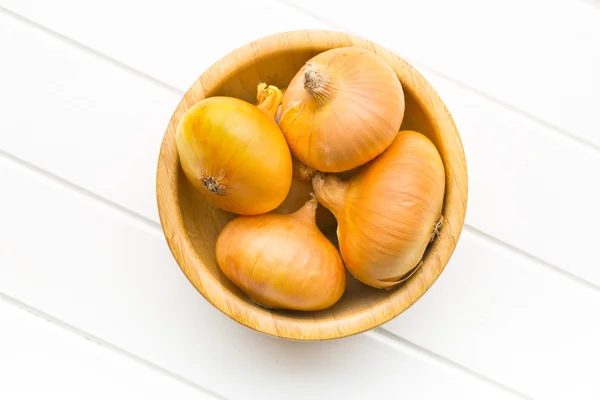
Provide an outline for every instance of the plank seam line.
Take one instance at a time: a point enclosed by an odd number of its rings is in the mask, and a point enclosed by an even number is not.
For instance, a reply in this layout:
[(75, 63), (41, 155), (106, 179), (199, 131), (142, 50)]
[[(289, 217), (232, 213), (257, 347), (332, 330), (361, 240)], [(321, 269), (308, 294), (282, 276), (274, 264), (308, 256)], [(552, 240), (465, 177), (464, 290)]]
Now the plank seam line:
[(417, 353), (420, 358), (423, 354), (427, 354), (426, 361), (432, 362), (445, 368), (449, 368), (461, 371), (465, 374), (470, 375), (500, 390), (511, 394), (524, 400), (534, 400), (534, 399), (515, 389), (478, 372), (443, 357), (427, 349), (415, 344), (410, 341), (379, 327), (365, 333), (370, 337), (391, 347), (396, 349), (400, 349), (405, 352), (412, 353)]
[[(0, 148), (0, 159), (4, 159), (12, 163), (32, 172), (45, 179), (53, 182), (58, 186), (63, 187), (104, 206), (108, 210), (115, 212), (121, 216), (127, 217), (146, 232), (164, 239), (164, 235), (160, 223), (126, 207), (93, 192), (67, 180), (54, 173), (39, 167), (12, 154)], [(590, 289), (600, 292), (600, 286), (583, 278), (569, 272), (555, 265), (521, 249), (513, 246), (501, 240), (465, 223), (463, 230), (463, 234), (468, 233), (482, 241), (488, 248), (493, 247), (510, 255), (544, 267), (549, 270), (560, 275), (564, 278)]]
[[(124, 69), (133, 74), (149, 81), (181, 97), (184, 92), (143, 72), (129, 66), (94, 49), (32, 21), (0, 5), (0, 11), (35, 29), (39, 30), (57, 39), (65, 42), (79, 49), (96, 57), (103, 59), (120, 68)], [(543, 265), (550, 269), (584, 285), (600, 291), (600, 286), (567, 271), (553, 264), (505, 242), (465, 223), (465, 230), (512, 253), (517, 253), (523, 257)], [(135, 215), (138, 222), (147, 221), (143, 223), (147, 228), (150, 224), (153, 230), (158, 223), (132, 210), (104, 198), (78, 186), (56, 175), (52, 174), (54, 180), (58, 180), (68, 185), (72, 185), (86, 192), (87, 196), (118, 209), (123, 212)], [(290, 4), (285, 0), (275, 0), (291, 8), (296, 9), (337, 29), (344, 30), (343, 28), (299, 7)], [(541, 120), (537, 120), (538, 123), (559, 131), (560, 129)], [(28, 162), (29, 167), (43, 173), (46, 171)], [(18, 158), (0, 149), (0, 152), (17, 161)], [(589, 150), (596, 145), (590, 144), (583, 147)], [(493, 99), (481, 94), (493, 102), (497, 102)], [(518, 113), (520, 109), (514, 108), (514, 111)], [(506, 104), (506, 108), (513, 107)], [(562, 132), (568, 135), (572, 135), (567, 132)], [(576, 140), (581, 139), (574, 136)], [(442, 77), (446, 79), (451, 80), (450, 78)], [(25, 162), (19, 159), (23, 164)]]
[(562, 268), (557, 266), (519, 248), (505, 242), (497, 238), (470, 225), (466, 224), (464, 226), (464, 230), (482, 241), (486, 243), (486, 245), (495, 247), (497, 250), (508, 253), (512, 256), (516, 256), (523, 259), (527, 260), (531, 263), (537, 264), (547, 268), (567, 279), (574, 281), (590, 289), (600, 292), (600, 286), (592, 282), (574, 274)]
[[(410, 58), (404, 57), (409, 62), (420, 69), (425, 70), (475, 95), (483, 98), (496, 105), (545, 128), (560, 137), (567, 139), (572, 143), (588, 151), (592, 151), (596, 154), (600, 153), (600, 145), (594, 143), (527, 112), (464, 83)], [(20, 21), (20, 22), (68, 44), (88, 54), (106, 61), (113, 65), (141, 78), (147, 80), (180, 97), (186, 92), (108, 55), (25, 17), (0, 5), (0, 11), (8, 16)], [(295, 10), (324, 23), (335, 29), (358, 35), (358, 33), (340, 26), (285, 0), (273, 0), (284, 6)]]
[(600, 0), (581, 0), (583, 3), (591, 7), (595, 10), (600, 10)]
[[(500, 107), (529, 120), (559, 135), (588, 150), (600, 153), (600, 145), (579, 136), (513, 105), (491, 95), (465, 83), (449, 76), (412, 58), (401, 56), (407, 61), (419, 69), (429, 72), (434, 75), (477, 96), (481, 97), (495, 104)], [(286, 0), (273, 0), (294, 10), (302, 13), (312, 18), (324, 23), (334, 29), (355, 35), (362, 36), (354, 30), (350, 30), (339, 24), (332, 22), (325, 18), (304, 8)]]
[[(160, 224), (144, 216), (62, 178), (46, 170), (40, 168), (0, 149), (0, 159), (12, 164), (44, 179), (52, 182), (62, 190), (70, 191), (99, 205), (141, 226), (164, 240), (164, 236)], [(415, 352), (424, 358), (451, 369), (456, 369), (478, 380), (500, 387), (515, 393), (519, 393), (517, 391), (452, 361), (438, 354), (414, 344), (394, 334), (384, 331), (380, 328), (366, 332), (368, 336), (379, 335), (376, 339), (388, 344), (394, 344), (396, 349), (410, 347), (411, 351)], [(487, 235), (478, 236), (477, 231), (473, 229), (473, 235), (477, 236), (485, 242), (489, 241)], [(523, 256), (524, 252), (515, 252), (516, 257)], [(536, 258), (528, 255), (529, 260), (536, 262)], [(586, 282), (578, 278), (574, 281), (581, 283)], [(562, 274), (567, 278), (574, 278), (568, 274)], [(557, 267), (551, 266), (555, 272)], [(521, 397), (528, 398), (521, 393)], [(510, 252), (511, 247), (506, 245)], [(540, 265), (551, 265), (544, 263)]]
[[(41, 168), (20, 159), (0, 149), (0, 155), (27, 169), (31, 170), (56, 183), (104, 205), (105, 206), (129, 217), (162, 237), (160, 224), (138, 213), (85, 189)], [(184, 91), (116, 59), (18, 14), (0, 5), (0, 12), (38, 30), (81, 50), (153, 83), (181, 97)], [(487, 94), (482, 92), (418, 62), (413, 61), (407, 58), (411, 63), (440, 77), (462, 88), (526, 118), (532, 120), (536, 123), (567, 137), (581, 145), (600, 152), (600, 147), (567, 131)], [(599, 291), (600, 287), (539, 258), (466, 224), (464, 229), (486, 242), (491, 242), (495, 245), (528, 260), (545, 266), (569, 279), (573, 280)], [(371, 334), (373, 338), (377, 335), (383, 335), (386, 339), (377, 336), (377, 340), (385, 341), (390, 345), (394, 342), (401, 342), (409, 346), (413, 346), (416, 352), (426, 353), (428, 357), (433, 357), (453, 368), (460, 369), (463, 373), (472, 375), (491, 384), (495, 384), (524, 398), (528, 397), (489, 378), (425, 349), (413, 344), (405, 339), (376, 327), (376, 335)], [(157, 371), (161, 372), (218, 398), (224, 398), (182, 377), (126, 351), (94, 337), (100, 346), (105, 346), (133, 358)], [(280, 3), (321, 21), (334, 28), (351, 33), (353, 32), (284, 0), (276, 0)], [(42, 317), (50, 322), (75, 332), (81, 332), (80, 336), (89, 339), (90, 335), (59, 320)], [(17, 304), (23, 304), (24, 309), (30, 308), (17, 300), (9, 298)], [(40, 312), (33, 312), (38, 316), (44, 314)], [(0, 292), (0, 296), (8, 297)]]
[(0, 5), (0, 12), (4, 14), (8, 17), (17, 20), (25, 25), (48, 35), (59, 41), (63, 42), (83, 52), (96, 58), (99, 58), (120, 69), (125, 70), (130, 73), (148, 81), (178, 96), (182, 96), (184, 92), (173, 86), (146, 73), (105, 54), (98, 51), (86, 45), (27, 18), (15, 12)]
[(179, 383), (192, 388), (214, 399), (227, 400), (227, 398), (201, 386), (196, 383), (173, 372), (125, 350), (98, 337), (90, 334), (70, 324), (28, 305), (17, 299), (0, 291), (0, 300), (23, 311), (31, 314), (62, 330), (86, 340), (109, 351), (128, 358), (162, 375), (167, 376)]

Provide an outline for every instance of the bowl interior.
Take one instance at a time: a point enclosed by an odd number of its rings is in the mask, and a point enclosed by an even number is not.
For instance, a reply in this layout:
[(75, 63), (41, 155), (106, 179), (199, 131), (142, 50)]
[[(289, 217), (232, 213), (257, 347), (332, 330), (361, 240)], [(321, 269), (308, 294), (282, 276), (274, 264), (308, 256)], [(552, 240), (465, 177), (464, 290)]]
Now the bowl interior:
[[(286, 34), (283, 46), (281, 38), (271, 37), (236, 50), (205, 73), (190, 89), (173, 116), (161, 150), (158, 191), (161, 222), (173, 254), (187, 277), (208, 300), (235, 320), (260, 331), (282, 337), (297, 339), (325, 339), (350, 335), (376, 326), (399, 314), (423, 294), (441, 272), (453, 250), (462, 226), (466, 201), (466, 187), (457, 189), (455, 176), (464, 166), (464, 158), (458, 134), (447, 111), (433, 90), (415, 70), (397, 56), (369, 42), (344, 34), (327, 33), (329, 40), (308, 40), (299, 33)], [(427, 250), (422, 267), (407, 281), (389, 291), (374, 289), (360, 283), (348, 274), (347, 290), (341, 300), (331, 308), (318, 312), (298, 312), (266, 310), (257, 306), (224, 276), (216, 263), (215, 244), (219, 232), (235, 215), (221, 211), (209, 205), (184, 176), (174, 149), (174, 130), (179, 118), (187, 108), (203, 98), (218, 95), (231, 96), (255, 103), (257, 83), (264, 82), (284, 88), (307, 60), (324, 50), (345, 45), (360, 46), (374, 51), (388, 61), (402, 82), (405, 95), (406, 107), (402, 129), (413, 129), (426, 135), (436, 144), (446, 167), (447, 187), (443, 213), (447, 221), (436, 240)], [(161, 173), (165, 176), (169, 188), (160, 187)], [(162, 196), (161, 191), (167, 189), (169, 196)], [(457, 209), (456, 195), (461, 201)], [(161, 164), (168, 170), (161, 172)]]

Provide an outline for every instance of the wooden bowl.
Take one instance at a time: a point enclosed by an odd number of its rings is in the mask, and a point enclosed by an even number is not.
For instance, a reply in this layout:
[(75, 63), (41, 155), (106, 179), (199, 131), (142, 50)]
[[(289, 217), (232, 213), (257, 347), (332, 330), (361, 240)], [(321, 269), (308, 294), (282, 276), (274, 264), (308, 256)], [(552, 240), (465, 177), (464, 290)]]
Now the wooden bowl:
[[(186, 93), (172, 116), (161, 146), (157, 174), (157, 197), (161, 223), (168, 244), (181, 269), (198, 291), (212, 304), (235, 321), (261, 332), (283, 338), (302, 340), (320, 340), (344, 337), (371, 329), (399, 315), (423, 295), (439, 276), (452, 254), (463, 226), (467, 200), (467, 170), (462, 144), (453, 120), (444, 104), (430, 85), (411, 65), (393, 53), (367, 40), (344, 33), (312, 30), (287, 32), (266, 37), (250, 43), (232, 52), (205, 71)], [(346, 46), (353, 46), (367, 49), (381, 56), (394, 70), (402, 83), (405, 95), (406, 107), (402, 129), (413, 129), (426, 135), (437, 145), (446, 169), (446, 189), (443, 212), (445, 222), (438, 237), (426, 252), (423, 265), (406, 282), (391, 290), (378, 290), (363, 285), (349, 275), (346, 293), (339, 302), (329, 309), (317, 312), (294, 312), (266, 310), (254, 304), (223, 275), (215, 261), (215, 244), (219, 232), (235, 215), (217, 210), (207, 204), (186, 179), (180, 166), (175, 140), (176, 126), (186, 110), (197, 102), (207, 97), (219, 95), (237, 97), (254, 104), (258, 82), (265, 82), (284, 88), (308, 59), (325, 50)]]

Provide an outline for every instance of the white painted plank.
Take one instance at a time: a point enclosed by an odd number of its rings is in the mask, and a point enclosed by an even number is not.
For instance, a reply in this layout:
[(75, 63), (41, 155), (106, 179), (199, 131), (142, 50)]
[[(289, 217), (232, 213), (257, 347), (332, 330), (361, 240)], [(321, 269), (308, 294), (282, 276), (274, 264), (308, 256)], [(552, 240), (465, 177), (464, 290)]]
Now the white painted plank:
[[(204, 70), (234, 49), (262, 36), (290, 30), (318, 28), (323, 25), (319, 21), (308, 18), (299, 18), (300, 14), (270, 0), (225, 0), (208, 3), (202, 1), (174, 0), (167, 2), (151, 2), (140, 0), (108, 0), (100, 2), (82, 2), (75, 0), (55, 0), (51, 2), (32, 0), (0, 0), (0, 6), (4, 7), (101, 52), (132, 67), (179, 88), (188, 88)], [(175, 67), (179, 73), (172, 74)], [(110, 34), (106, 33), (110, 25)]]
[(4, 144), (3, 149), (35, 162), (41, 167), (77, 183), (149, 218), (158, 218), (154, 191), (155, 173), (162, 136), (180, 96), (148, 84), (146, 80), (74, 48), (0, 13), (0, 54), (2, 62), (0, 66), (0, 103), (2, 108), (0, 122), (0, 141)]
[(414, 305), (399, 317), (386, 324), (384, 328), (404, 338), (537, 399), (600, 399), (600, 384), (598, 377), (600, 354), (600, 292), (565, 278), (560, 274), (508, 252), (483, 240), (469, 232), (465, 232), (457, 249), (446, 269), (433, 287)]
[(206, 400), (217, 398), (181, 383), (130, 358), (106, 349), (92, 342), (56, 326), (43, 319), (8, 302), (0, 294), (0, 383), (0, 398), (14, 400), (38, 398), (70, 400), (115, 398), (123, 395), (135, 398), (168, 398)]
[(150, 226), (82, 195), (0, 157), (0, 179), (9, 190), (0, 197), (0, 290), (7, 294), (166, 369), (228, 398), (248, 398), (290, 399), (327, 398), (362, 399), (369, 397), (389, 397), (400, 393), (410, 399), (434, 399), (443, 397), (475, 399), (517, 398), (455, 369), (444, 368), (423, 356), (392, 347), (364, 335), (333, 341), (306, 343), (276, 339), (242, 326), (215, 309), (191, 286), (174, 261), (157, 225)]
[[(139, 77), (36, 31), (4, 16), (0, 16), (3, 23), (0, 29), (5, 39), (0, 42), (0, 51), (7, 55), (0, 81), (6, 95), (0, 98), (2, 109), (12, 118), (0, 120), (0, 148), (12, 153), (147, 217), (157, 219), (154, 191), (156, 161), (164, 129), (181, 95), (153, 86)], [(432, 74), (426, 74), (448, 105), (459, 127), (467, 156), (470, 184), (467, 223), (477, 229), (600, 286), (600, 270), (587, 260), (595, 258), (594, 245), (596, 226), (600, 226), (600, 214), (588, 212), (600, 203), (600, 185), (590, 185), (600, 167), (600, 155), (497, 105)], [(25, 105), (30, 103), (33, 90), (39, 103), (54, 105), (41, 108), (34, 119)], [(178, 64), (173, 64), (173, 77), (179, 76)], [(182, 63), (190, 67), (194, 61)]]
[(369, 1), (367, 6), (362, 2), (306, 0), (283, 0), (340, 26), (367, 37), (416, 62), (547, 122), (592, 143), (600, 150), (600, 127), (597, 120), (597, 111), (600, 107), (600, 22), (600, 9), (580, 1), (558, 0), (511, 0), (488, 2), (473, 0)]
[(456, 85), (430, 74), (425, 74), (447, 104), (459, 129), (466, 153), (469, 178), (469, 196), (466, 223), (471, 226), (594, 284), (600, 287), (600, 270), (595, 251), (600, 215), (594, 211), (600, 203), (600, 184), (595, 184), (600, 166), (600, 153), (583, 146), (575, 144), (565, 136), (557, 135), (533, 121), (499, 107), (486, 100), (470, 94)]
[[(503, 337), (499, 336), (490, 335), (488, 344), (489, 348), (483, 347), (475, 349), (469, 348), (465, 343), (463, 348), (460, 352), (453, 346), (449, 346), (446, 341), (448, 336), (445, 331), (433, 329), (427, 332), (418, 332), (410, 336), (412, 341), (418, 344), (428, 348), (435, 352), (447, 356), (451, 359), (476, 370), (481, 370), (493, 379), (497, 379), (509, 384), (519, 385), (517, 389), (529, 393), (539, 393), (551, 390), (557, 393), (564, 393), (564, 391), (569, 389), (569, 385), (576, 384), (584, 388), (588, 381), (585, 374), (575, 374), (578, 376), (574, 376), (568, 372), (576, 370), (570, 365), (559, 365), (564, 376), (568, 377), (569, 380), (553, 379), (550, 386), (545, 385), (541, 389), (539, 386), (542, 375), (536, 377), (530, 381), (522, 382), (514, 378), (513, 372), (508, 370), (514, 370), (514, 374), (520, 374), (526, 376), (532, 373), (530, 368), (527, 369), (519, 367), (519, 363), (520, 357), (532, 357), (529, 362), (540, 367), (538, 359), (532, 356), (532, 353), (522, 353), (523, 347), (527, 347), (532, 345), (530, 341), (524, 341), (520, 347), (516, 345), (513, 341), (505, 341)], [(79, 74), (83, 74), (88, 73), (96, 79), (103, 79), (105, 84), (113, 91), (119, 88), (113, 88), (108, 84), (112, 81), (111, 76), (117, 73), (113, 71), (113, 67), (107, 67), (104, 63), (82, 55), (77, 57), (72, 54), (76, 53), (65, 46), (61, 47), (57, 43), (53, 48), (54, 59), (60, 60), (61, 50), (68, 53), (62, 56), (70, 60), (70, 65), (75, 65), (78, 69), (74, 70)], [(547, 343), (552, 343), (575, 331), (563, 331), (556, 333), (547, 327), (553, 327), (553, 322), (546, 314), (547, 318), (541, 321), (539, 327), (531, 320), (525, 320), (530, 322), (526, 327), (517, 324), (511, 324), (509, 320), (504, 329), (511, 330), (514, 338), (514, 332), (518, 332), (523, 329), (528, 329), (531, 333), (531, 337), (547, 337)], [(526, 272), (522, 274), (521, 269), (525, 270), (531, 266), (527, 262), (523, 267), (513, 272), (517, 275), (512, 276), (516, 280), (524, 279), (530, 289), (529, 295), (540, 297), (540, 304), (552, 303), (552, 297), (557, 295), (553, 292), (547, 292), (538, 286), (538, 281), (553, 280), (544, 275), (544, 278), (534, 278)], [(460, 297), (463, 291), (459, 290), (455, 295), (458, 296), (460, 301), (477, 304), (488, 304), (484, 310), (490, 312), (489, 318), (498, 319), (503, 315), (510, 314), (514, 305), (504, 303), (499, 309), (494, 309), (486, 299), (470, 298)], [(145, 196), (153, 195), (154, 173), (153, 165), (152, 169), (144, 171), (148, 177), (143, 180), (151, 183), (150, 188), (137, 183), (126, 190), (131, 190), (131, 198), (134, 199)], [(32, 46), (31, 53), (38, 52), (36, 41), (45, 39), (40, 39), (35, 35), (23, 34), (23, 38), (19, 39), (21, 46), (21, 52), (28, 47), (24, 45)], [(594, 333), (594, 320), (590, 321), (582, 320), (588, 316), (574, 315), (571, 327), (575, 330), (578, 326), (583, 326), (587, 328), (589, 332)], [(474, 327), (480, 330), (485, 330), (485, 321), (477, 320), (472, 321), (468, 324), (456, 319), (453, 323), (460, 324), (465, 324), (459, 328), (469, 332)], [(420, 314), (420, 318), (426, 318), (431, 321), (442, 320), (449, 320), (453, 314), (445, 316), (443, 314), (437, 315), (430, 311)], [(86, 181), (73, 179), (72, 168), (65, 168), (57, 172), (68, 180), (72, 180), (78, 184), (88, 187)], [(578, 339), (580, 344), (591, 349), (591, 354), (595, 354), (595, 342), (589, 337), (585, 336)], [(582, 365), (589, 363), (589, 359), (586, 354), (580, 351), (581, 347), (579, 347), (572, 357)], [(574, 299), (572, 303), (567, 302), (570, 308), (577, 309), (582, 308), (578, 301), (582, 301), (580, 297), (574, 296), (569, 292), (563, 296)], [(464, 257), (468, 262), (473, 263), (475, 267), (479, 267), (477, 253), (474, 253), (472, 257), (468, 254)], [(42, 162), (38, 164), (39, 160), (32, 158), (28, 158), (28, 151), (22, 151), (18, 155), (46, 168)], [(117, 159), (112, 168), (126, 168), (129, 164), (124, 160)], [(502, 255), (492, 255), (488, 256), (500, 260), (491, 265), (498, 265), (502, 266), (506, 262)], [(166, 96), (168, 92), (156, 87), (153, 96), (159, 97)], [(469, 280), (474, 279), (469, 274), (465, 273), (460, 269), (460, 277), (456, 280)], [(497, 150), (503, 141), (498, 139), (492, 144), (486, 144), (491, 148)], [(98, 191), (92, 188), (91, 190), (104, 197), (111, 198), (110, 192), (106, 192)], [(109, 108), (104, 109), (100, 108), (97, 112), (108, 113), (112, 109), (112, 114), (116, 114), (117, 110)], [(403, 334), (394, 324), (390, 324), (387, 328), (398, 333)], [(85, 169), (87, 164), (83, 162), (76, 164), (78, 169)], [(436, 297), (436, 303), (445, 303), (446, 299), (443, 297)], [(548, 270), (542, 268), (538, 268), (540, 274), (551, 274)], [(510, 292), (499, 280), (497, 290), (505, 289)], [(145, 112), (142, 108), (137, 120), (142, 120)], [(64, 80), (63, 91), (69, 88), (68, 80)], [(156, 136), (156, 146), (158, 146), (162, 132)], [(53, 163), (53, 157), (48, 156), (44, 162)], [(547, 350), (552, 354), (560, 355), (554, 348)], [(41, 64), (51, 62), (51, 59), (43, 59), (43, 61), (36, 61)], [(465, 146), (469, 154), (471, 153), (468, 149), (470, 145), (465, 137)], [(534, 308), (529, 311), (534, 315), (540, 311)], [(136, 150), (133, 148), (128, 151), (135, 157)], [(480, 128), (474, 134), (474, 135), (481, 131), (482, 134), (488, 131)], [(491, 276), (495, 276), (494, 271), (484, 272)], [(50, 42), (43, 42), (44, 47), (51, 46)], [(499, 221), (507, 220), (503, 214), (502, 217), (498, 217)], [(473, 193), (471, 203), (478, 197)], [(486, 157), (481, 157), (480, 162), (485, 163)], [(62, 157), (67, 157), (69, 154), (58, 153)], [(492, 357), (499, 354), (503, 357), (496, 359)], [(60, 110), (60, 106), (57, 102), (55, 110)], [(496, 216), (503, 209), (495, 210)], [(597, 302), (592, 301), (588, 303), (596, 306)], [(572, 161), (579, 159), (579, 156), (574, 156)], [(436, 284), (430, 293), (435, 293)], [(62, 68), (69, 68), (69, 65), (62, 65)], [(47, 93), (48, 99), (52, 99), (50, 93)], [(468, 233), (463, 240), (469, 240)], [(452, 310), (453, 313), (460, 312), (460, 310)], [(418, 309), (419, 303), (412, 309)], [(120, 93), (128, 93), (122, 89)], [(144, 92), (145, 96), (149, 96), (148, 92)], [(27, 135), (18, 135), (14, 137), (21, 137)], [(27, 150), (27, 146), (22, 146), (23, 149)], [(504, 132), (500, 131), (495, 134), (497, 135)], [(427, 340), (421, 339), (421, 337), (427, 337)], [(75, 87), (69, 90), (76, 91)], [(126, 72), (118, 72), (126, 75)], [(16, 30), (10, 29), (13, 33)], [(477, 186), (471, 189), (476, 190)], [(495, 250), (488, 250), (493, 253)], [(19, 55), (15, 53), (15, 58)], [(130, 81), (135, 81), (135, 79), (130, 79)], [(10, 87), (7, 82), (6, 87)], [(17, 90), (14, 95), (18, 95)], [(111, 200), (120, 201), (113, 198)], [(474, 284), (478, 283), (475, 279)], [(494, 115), (493, 111), (490, 115)], [(567, 151), (563, 148), (563, 152)], [(507, 154), (511, 154), (507, 150)]]
[[(600, 9), (582, 1), (554, 0), (510, 0), (492, 3), (469, 0), (446, 1), (442, 0), (399, 1), (375, 0), (362, 2), (307, 0), (282, 0), (336, 24), (332, 29), (349, 29), (395, 51), (422, 66), (428, 67), (550, 123), (600, 147), (600, 132), (595, 113), (600, 107), (600, 35)], [(230, 50), (250, 40), (267, 34), (294, 29), (321, 28), (325, 25), (312, 18), (299, 18), (298, 14), (269, 0), (217, 2), (208, 6), (203, 2), (184, 0), (149, 4), (140, 0), (85, 3), (74, 0), (0, 0), (1, 5), (34, 20), (175, 86), (186, 87), (208, 66)], [(243, 36), (233, 33), (243, 25)], [(111, 35), (105, 34), (108, 23)]]

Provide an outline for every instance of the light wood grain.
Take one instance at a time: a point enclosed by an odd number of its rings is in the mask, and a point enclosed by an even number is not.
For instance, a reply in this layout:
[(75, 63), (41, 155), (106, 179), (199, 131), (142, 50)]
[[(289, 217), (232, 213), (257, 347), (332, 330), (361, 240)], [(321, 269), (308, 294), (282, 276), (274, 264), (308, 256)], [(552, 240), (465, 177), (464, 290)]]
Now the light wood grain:
[[(451, 116), (441, 100), (424, 78), (405, 61), (382, 47), (361, 38), (342, 33), (315, 30), (289, 32), (269, 36), (250, 43), (232, 52), (205, 71), (186, 93), (172, 116), (161, 148), (157, 172), (157, 197), (161, 223), (166, 239), (177, 262), (190, 281), (203, 296), (221, 311), (240, 323), (261, 332), (283, 338), (302, 340), (317, 340), (338, 338), (355, 334), (372, 328), (390, 320), (414, 303), (433, 283), (442, 271), (454, 250), (464, 222), (467, 198), (467, 176), (466, 163), (460, 138)], [(446, 169), (447, 181), (443, 212), (445, 223), (439, 236), (426, 253), (423, 266), (404, 284), (390, 291), (375, 290), (350, 279), (346, 293), (336, 305), (324, 311), (305, 313), (296, 312), (268, 311), (254, 304), (222, 274), (215, 261), (215, 242), (219, 232), (233, 216), (210, 207), (191, 186), (181, 171), (175, 141), (175, 129), (183, 113), (202, 98), (218, 95), (233, 96), (253, 103), (256, 93), (256, 85), (263, 81), (285, 88), (293, 76), (309, 58), (325, 50), (345, 46), (361, 47), (380, 55), (394, 70), (402, 83), (406, 98), (406, 110), (402, 128), (416, 130), (428, 136), (438, 148)]]

